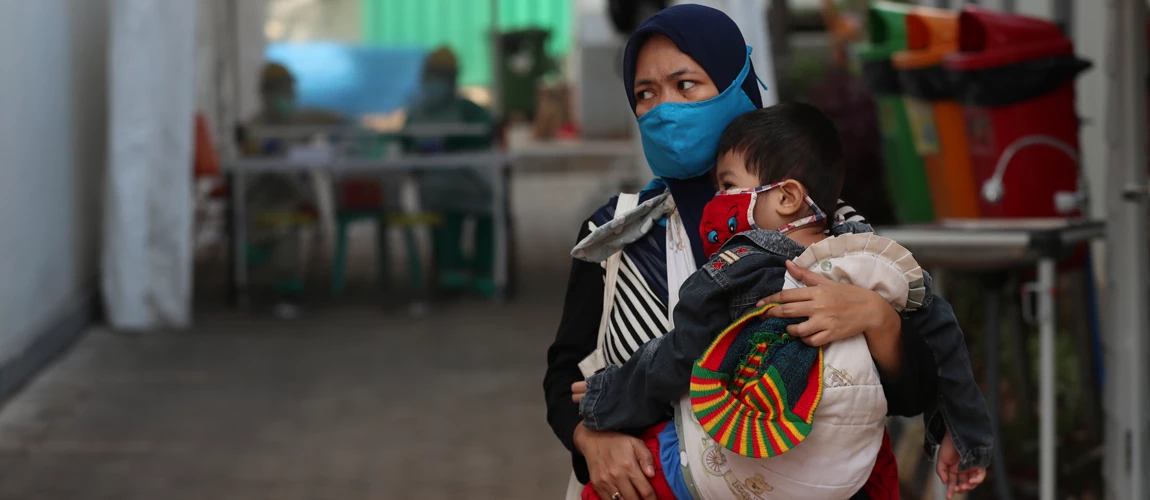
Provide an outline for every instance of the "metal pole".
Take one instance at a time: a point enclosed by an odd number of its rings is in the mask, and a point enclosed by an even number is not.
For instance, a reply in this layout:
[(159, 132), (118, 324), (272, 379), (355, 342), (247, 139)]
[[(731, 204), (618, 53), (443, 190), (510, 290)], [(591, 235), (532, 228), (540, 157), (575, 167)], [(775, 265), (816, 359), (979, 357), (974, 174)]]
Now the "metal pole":
[(1147, 62), (1146, 39), (1146, 3), (1142, 0), (1128, 0), (1124, 2), (1127, 10), (1121, 18), (1125, 24), (1122, 30), (1125, 48), (1121, 53), (1125, 56), (1120, 65), (1129, 69), (1132, 73), (1126, 81), (1122, 98), (1126, 105), (1125, 134), (1126, 162), (1122, 164), (1128, 187), (1140, 188), (1142, 194), (1128, 199), (1124, 196), (1119, 219), (1121, 229), (1130, 239), (1130, 244), (1120, 251), (1124, 252), (1122, 267), (1131, 272), (1130, 293), (1124, 293), (1126, 302), (1122, 308), (1130, 315), (1125, 332), (1132, 344), (1127, 353), (1132, 356), (1133, 375), (1128, 391), (1132, 407), (1130, 441), (1131, 498), (1145, 498), (1150, 492), (1146, 491), (1147, 456), (1146, 428), (1147, 378), (1150, 374), (1146, 364), (1147, 343), (1145, 336), (1150, 329), (1150, 320), (1146, 307), (1150, 300), (1146, 219), (1148, 208), (1145, 188), (1148, 182), (1146, 169), (1147, 161), (1146, 141), (1147, 135), (1146, 100)]
[(1146, 498), (1147, 450), (1146, 434), (1147, 366), (1147, 342), (1145, 337), (1150, 328), (1147, 306), (1150, 301), (1146, 220), (1148, 207), (1146, 193), (1146, 91), (1147, 63), (1145, 21), (1147, 8), (1142, 0), (1111, 0), (1109, 4), (1111, 17), (1109, 55), (1114, 58), (1108, 74), (1110, 87), (1108, 107), (1107, 135), (1112, 153), (1107, 188), (1108, 242), (1108, 296), (1110, 327), (1107, 335), (1109, 361), (1107, 383), (1107, 400), (1106, 451), (1104, 469), (1107, 482), (1105, 489), (1109, 498)]
[(240, 309), (247, 309), (249, 305), (248, 286), (248, 272), (246, 248), (247, 240), (247, 220), (245, 194), (246, 187), (244, 174), (241, 168), (236, 168), (230, 176), (231, 180), (229, 186), (231, 202), (232, 248), (232, 283), (235, 305)]
[[(1030, 418), (1035, 415), (1034, 408), (1034, 395), (1031, 373), (1032, 365), (1028, 347), (1028, 339), (1030, 335), (1030, 325), (1025, 321), (1022, 309), (1023, 305), (1019, 291), (1021, 290), (1019, 280), (1012, 278), (1009, 288), (1010, 306), (1008, 312), (1010, 328), (1010, 356), (1012, 360), (1012, 384), (1019, 389), (1014, 393), (1018, 398), (1019, 414)], [(996, 446), (996, 451), (1001, 450), (1001, 446)]]
[(492, 210), (495, 254), (494, 271), (493, 276), (496, 287), (496, 295), (498, 300), (504, 300), (508, 289), (509, 248), (508, 233), (509, 218), (508, 213), (508, 186), (505, 186), (506, 177), (503, 175), (506, 164), (503, 160), (493, 160), (491, 164), (492, 176), (492, 191), (493, 205)]
[(1056, 455), (1055, 352), (1055, 335), (1056, 331), (1055, 298), (1056, 260), (1050, 257), (1042, 257), (1038, 263), (1038, 309), (1040, 346), (1040, 500), (1054, 500), (1056, 489)]
[[(231, 7), (230, 12), (226, 15), (228, 22), (228, 33), (227, 42), (229, 46), (230, 57), (226, 65), (230, 66), (231, 88), (232, 95), (231, 100), (232, 116), (227, 118), (222, 110), (217, 119), (226, 124), (226, 138), (231, 139), (235, 130), (241, 125), (243, 108), (242, 103), (241, 52), (239, 38), (239, 20), (240, 12), (238, 0), (229, 1)], [(233, 145), (225, 150), (226, 157), (235, 158), (242, 154), (243, 144), (237, 144), (232, 140), (225, 140), (224, 143)], [(220, 88), (224, 87), (221, 83)]]
[(1112, 331), (1110, 335), (1119, 365), (1109, 385), (1119, 399), (1114, 407), (1127, 409), (1125, 418), (1119, 415), (1117, 430), (1107, 426), (1107, 432), (1118, 432), (1117, 436), (1107, 437), (1106, 443), (1121, 448), (1112, 450), (1106, 456), (1112, 463), (1105, 468), (1112, 478), (1128, 482), (1106, 490), (1115, 497), (1128, 487), (1126, 498), (1145, 498), (1149, 493), (1144, 481), (1147, 474), (1147, 410), (1144, 406), (1147, 401), (1147, 341), (1145, 337), (1150, 328), (1147, 306), (1150, 300), (1147, 254), (1147, 218), (1148, 202), (1144, 189), (1147, 184), (1147, 152), (1145, 148), (1147, 129), (1145, 86), (1147, 79), (1147, 53), (1145, 49), (1145, 3), (1140, 0), (1119, 0), (1113, 3), (1113, 34), (1111, 52), (1116, 59), (1111, 75), (1110, 130), (1106, 131), (1117, 160), (1109, 163), (1117, 170), (1110, 173), (1107, 213), (1110, 217), (1109, 248)]

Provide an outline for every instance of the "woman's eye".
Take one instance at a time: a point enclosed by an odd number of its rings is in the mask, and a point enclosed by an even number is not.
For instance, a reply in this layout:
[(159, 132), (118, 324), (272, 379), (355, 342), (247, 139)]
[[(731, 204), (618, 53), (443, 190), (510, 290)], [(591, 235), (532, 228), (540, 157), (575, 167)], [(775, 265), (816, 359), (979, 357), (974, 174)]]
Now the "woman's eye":
[(730, 217), (728, 221), (728, 225), (729, 231), (733, 234), (737, 228), (737, 222), (736, 218), (732, 216), (733, 217)]
[(689, 90), (693, 88), (696, 84), (695, 82), (689, 81), (681, 81), (678, 85), (680, 90), (683, 91)]
[(708, 241), (714, 244), (718, 243), (718, 232), (713, 230), (708, 233), (707, 237)]
[(642, 90), (637, 93), (638, 100), (646, 100), (654, 97), (654, 93), (649, 90)]

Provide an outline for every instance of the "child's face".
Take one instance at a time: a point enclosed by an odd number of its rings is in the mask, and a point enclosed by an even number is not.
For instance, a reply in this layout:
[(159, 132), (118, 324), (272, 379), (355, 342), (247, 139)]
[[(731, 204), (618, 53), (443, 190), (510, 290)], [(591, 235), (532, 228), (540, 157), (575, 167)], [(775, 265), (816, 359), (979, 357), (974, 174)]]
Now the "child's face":
[[(754, 207), (754, 220), (757, 227), (765, 229), (777, 229), (798, 219), (794, 199), (797, 195), (801, 204), (805, 197), (805, 189), (795, 181), (791, 180), (776, 188), (760, 193)], [(758, 177), (747, 169), (744, 154), (729, 152), (719, 156), (716, 167), (716, 182), (720, 191), (755, 188), (762, 185)]]

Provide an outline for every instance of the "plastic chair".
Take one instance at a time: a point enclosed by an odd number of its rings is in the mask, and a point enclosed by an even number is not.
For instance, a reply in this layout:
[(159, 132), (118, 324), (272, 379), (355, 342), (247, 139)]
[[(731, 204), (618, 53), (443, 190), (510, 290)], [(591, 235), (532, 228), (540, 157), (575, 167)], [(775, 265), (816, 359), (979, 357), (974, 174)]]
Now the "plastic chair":
[(336, 212), (336, 244), (334, 250), (331, 289), (333, 295), (338, 296), (342, 294), (346, 286), (348, 242), (348, 230), (352, 223), (371, 221), (377, 226), (377, 259), (380, 284), (386, 286), (390, 281), (389, 265), (390, 259), (387, 231), (391, 226), (404, 228), (404, 239), (411, 290), (417, 298), (425, 295), (423, 269), (413, 230), (415, 227), (440, 224), (441, 217), (437, 214), (392, 214), (386, 209), (382, 199), (382, 187), (377, 180), (351, 180), (340, 183), (340, 205)]
[[(270, 211), (257, 215), (253, 221), (253, 230), (257, 232), (264, 231), (276, 231), (290, 227), (295, 227), (299, 228), (316, 224), (317, 216), (314, 210), (304, 208), (296, 211)], [(300, 276), (278, 278), (273, 287), (280, 296), (301, 296), (304, 292), (304, 278)], [(245, 255), (241, 258), (246, 258), (249, 265), (254, 268), (269, 264), (272, 257), (268, 248), (249, 242), (245, 247)]]

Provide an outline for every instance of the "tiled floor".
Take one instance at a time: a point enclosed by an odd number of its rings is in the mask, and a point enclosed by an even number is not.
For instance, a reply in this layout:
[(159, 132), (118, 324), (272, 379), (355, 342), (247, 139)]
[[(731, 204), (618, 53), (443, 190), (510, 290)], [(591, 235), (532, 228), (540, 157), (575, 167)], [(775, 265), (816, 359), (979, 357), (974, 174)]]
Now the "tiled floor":
[(482, 300), (446, 305), (419, 319), (367, 305), (315, 310), (293, 322), (227, 312), (202, 313), (193, 331), (133, 337), (94, 330), (61, 360), (0, 409), (0, 500), (102, 500), (487, 499), (559, 498), (569, 473), (568, 458), (546, 425), (541, 386), (546, 348), (554, 334), (561, 296), (527, 295), (503, 307)]

